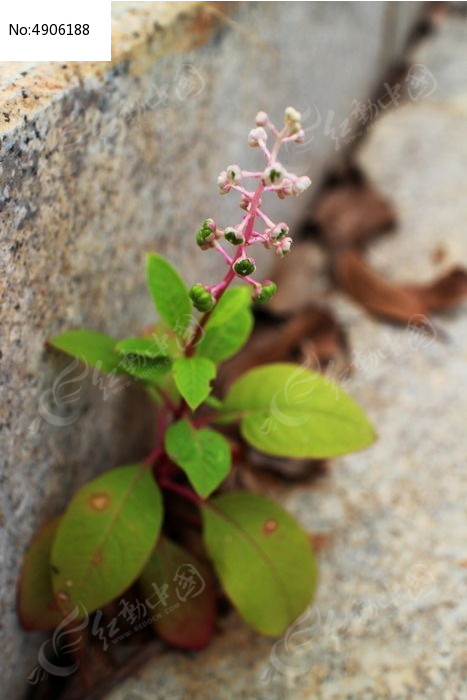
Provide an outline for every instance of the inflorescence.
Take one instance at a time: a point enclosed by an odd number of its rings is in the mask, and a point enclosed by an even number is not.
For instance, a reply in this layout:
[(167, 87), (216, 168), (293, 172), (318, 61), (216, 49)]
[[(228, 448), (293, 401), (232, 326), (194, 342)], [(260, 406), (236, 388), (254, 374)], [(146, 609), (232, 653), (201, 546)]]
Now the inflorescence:
[[(276, 292), (276, 284), (268, 280), (261, 283), (251, 277), (256, 268), (255, 260), (249, 253), (249, 248), (258, 243), (269, 249), (274, 249), (276, 256), (283, 257), (289, 252), (292, 242), (287, 224), (283, 222), (275, 223), (262, 210), (262, 195), (267, 192), (273, 192), (281, 199), (293, 195), (298, 196), (310, 186), (311, 180), (306, 176), (301, 176), (288, 172), (277, 159), (281, 145), (289, 142), (302, 143), (304, 138), (300, 112), (289, 106), (284, 113), (284, 125), (281, 132), (274, 126), (265, 112), (261, 111), (256, 115), (256, 127), (249, 132), (248, 145), (260, 148), (266, 159), (265, 170), (255, 172), (243, 170), (236, 164), (228, 166), (217, 178), (220, 194), (226, 194), (233, 190), (241, 195), (240, 208), (246, 212), (239, 224), (221, 229), (212, 218), (206, 219), (197, 234), (196, 239), (198, 246), (203, 250), (213, 248), (222, 255), (228, 267), (226, 274), (222, 281), (216, 285), (208, 286), (197, 284), (189, 291), (194, 305), (199, 311), (208, 312), (214, 307), (216, 302), (235, 277), (242, 278), (253, 287), (253, 299), (258, 302), (265, 302)], [(222, 238), (235, 247), (233, 255), (229, 254), (220, 243)], [(249, 179), (259, 180), (256, 189), (252, 190), (246, 187), (244, 181)], [(267, 147), (268, 136), (267, 129), (275, 139), (271, 151)], [(259, 219), (263, 230), (256, 230)]]

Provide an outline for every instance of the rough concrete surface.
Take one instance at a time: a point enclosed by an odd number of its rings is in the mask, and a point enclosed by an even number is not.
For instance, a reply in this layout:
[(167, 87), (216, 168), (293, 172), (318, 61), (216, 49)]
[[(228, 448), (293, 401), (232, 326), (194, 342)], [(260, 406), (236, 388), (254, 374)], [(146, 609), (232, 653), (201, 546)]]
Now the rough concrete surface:
[[(116, 3), (113, 9), (113, 62), (88, 64), (0, 64), (0, 197), (1, 353), (2, 501), (2, 692), (17, 697), (26, 689), (26, 675), (36, 664), (40, 638), (19, 631), (15, 610), (15, 589), (23, 551), (40, 522), (61, 510), (75, 488), (101, 470), (140, 456), (145, 450), (140, 438), (151, 419), (148, 410), (134, 410), (143, 398), (121, 391), (119, 386), (101, 386), (90, 376), (69, 384), (68, 364), (44, 350), (45, 339), (62, 330), (83, 326), (120, 336), (132, 335), (154, 320), (143, 276), (144, 252), (154, 247), (181, 267), (190, 282), (213, 278), (214, 257), (194, 251), (193, 232), (204, 217), (214, 215), (224, 223), (235, 209), (233, 199), (216, 197), (215, 175), (231, 161), (254, 165), (258, 154), (247, 149), (245, 135), (258, 108), (266, 108), (276, 119), (290, 102), (302, 110), (313, 141), (286, 162), (303, 170), (312, 155), (310, 173), (317, 184), (326, 161), (339, 155), (324, 130), (330, 113), (337, 124), (350, 115), (353, 99), (366, 98), (401, 45), (417, 6), (410, 3)], [(281, 218), (297, 219), (304, 204), (281, 208)]]
[[(185, 699), (314, 700), (462, 700), (467, 697), (467, 608), (465, 593), (467, 584), (466, 453), (467, 314), (465, 306), (436, 318), (435, 334), (421, 335), (376, 321), (340, 294), (332, 294), (329, 300), (348, 332), (356, 374), (344, 385), (368, 411), (379, 431), (379, 440), (370, 450), (333, 461), (331, 473), (311, 488), (299, 487), (282, 492), (282, 499), (310, 531), (329, 536), (330, 544), (320, 552), (321, 582), (314, 607), (287, 638), (275, 644), (248, 631), (234, 614), (224, 623), (222, 632), (207, 651), (193, 656), (171, 652), (157, 658), (108, 696), (107, 700), (180, 700)], [(400, 220), (397, 231), (370, 246), (370, 263), (393, 280), (424, 281), (467, 259), (465, 224), (467, 216), (467, 73), (461, 69), (467, 58), (467, 22), (454, 18), (443, 25), (438, 35), (427, 40), (412, 59), (424, 64), (438, 83), (432, 95), (392, 110), (369, 132), (358, 153), (358, 160), (369, 177), (396, 204)]]

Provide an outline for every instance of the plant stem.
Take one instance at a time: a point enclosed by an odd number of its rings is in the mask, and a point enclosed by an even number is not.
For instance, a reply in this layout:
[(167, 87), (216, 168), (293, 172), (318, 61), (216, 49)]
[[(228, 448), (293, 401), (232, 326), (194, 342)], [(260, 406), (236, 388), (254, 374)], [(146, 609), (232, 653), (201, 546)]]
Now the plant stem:
[(199, 504), (205, 501), (200, 497), (193, 491), (189, 488), (175, 482), (170, 481), (166, 479), (160, 479), (159, 484), (161, 487), (176, 493), (182, 497), (195, 503)]

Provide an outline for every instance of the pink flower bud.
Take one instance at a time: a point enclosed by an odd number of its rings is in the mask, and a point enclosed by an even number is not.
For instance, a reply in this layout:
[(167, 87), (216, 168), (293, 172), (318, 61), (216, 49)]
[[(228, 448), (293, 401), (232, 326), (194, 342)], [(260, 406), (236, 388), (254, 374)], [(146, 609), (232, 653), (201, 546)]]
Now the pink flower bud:
[(248, 139), (248, 144), (252, 147), (258, 147), (260, 140), (266, 143), (267, 137), (266, 130), (262, 127), (258, 127), (253, 129), (249, 132)]
[(283, 222), (278, 224), (270, 231), (269, 236), (272, 241), (279, 241), (289, 234), (289, 228), (287, 224)]
[(285, 237), (276, 244), (275, 248), (275, 252), (278, 257), (284, 257), (290, 250), (292, 243), (292, 239), (289, 237)]
[(288, 178), (284, 178), (281, 184), (280, 189), (276, 190), (276, 193), (281, 200), (288, 196), (293, 194), (293, 185), (292, 181)]
[(262, 127), (266, 126), (269, 120), (268, 117), (267, 113), (263, 111), (259, 111), (256, 116), (255, 120), (258, 127)]

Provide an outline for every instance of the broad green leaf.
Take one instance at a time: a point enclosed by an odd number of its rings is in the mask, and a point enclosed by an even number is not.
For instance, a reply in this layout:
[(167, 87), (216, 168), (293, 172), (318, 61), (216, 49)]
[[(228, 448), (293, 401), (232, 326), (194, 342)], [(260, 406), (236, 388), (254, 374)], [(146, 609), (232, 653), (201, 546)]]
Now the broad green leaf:
[(226, 477), (230, 469), (231, 461), (231, 452), (227, 441), (221, 434), (209, 429), (195, 429), (187, 420), (183, 419), (170, 426), (166, 433), (165, 448), (171, 459), (184, 470), (196, 492), (204, 498), (214, 491)]
[(364, 448), (375, 440), (375, 430), (359, 406), (335, 384), (321, 375), (297, 365), (285, 363), (278, 363), (261, 366), (246, 373), (232, 386), (225, 400), (223, 409), (227, 416), (237, 415), (241, 420), (241, 432), (246, 441), (256, 448), (268, 454), (297, 458), (318, 458), (331, 457)]
[(158, 635), (167, 642), (177, 647), (187, 649), (201, 649), (208, 644), (213, 632), (216, 615), (216, 600), (213, 583), (213, 578), (208, 568), (188, 552), (165, 537), (161, 537), (156, 547), (139, 578), (139, 584), (149, 606), (155, 605), (153, 619), (153, 626)]
[(193, 412), (207, 398), (211, 391), (211, 382), (214, 378), (216, 374), (216, 368), (213, 362), (206, 358), (202, 357), (185, 357), (176, 359), (173, 366), (174, 372), (174, 381), (181, 395), (186, 401)]
[(192, 307), (187, 288), (182, 279), (174, 267), (162, 257), (154, 253), (148, 253), (147, 258), (147, 281), (153, 301), (160, 315), (178, 335), (184, 336), (191, 321)]
[(216, 363), (227, 359), (236, 353), (246, 342), (251, 332), (253, 325), (253, 317), (250, 309), (251, 305), (251, 293), (247, 287), (237, 287), (228, 290), (224, 293), (215, 307), (206, 324), (203, 335), (196, 349), (196, 355), (207, 357)]
[(50, 552), (59, 521), (57, 516), (38, 531), (25, 555), (19, 583), (18, 596), (18, 608), (21, 625), (28, 630), (45, 630), (54, 628), (61, 622), (63, 616), (57, 604), (52, 587), (50, 560)]
[(140, 380), (152, 383), (159, 383), (164, 376), (170, 369), (172, 362), (172, 358), (162, 351), (159, 342), (153, 338), (149, 337), (145, 338), (128, 338), (116, 343), (115, 350), (121, 357), (121, 365), (128, 374)]
[(49, 340), (48, 344), (98, 369), (108, 373), (112, 372), (117, 373), (123, 371), (118, 354), (114, 352), (114, 348), (117, 341), (109, 336), (90, 330), (79, 329), (65, 332), (54, 337)]
[(76, 493), (60, 522), (52, 549), (51, 559), (53, 588), (62, 612), (68, 613), (77, 605), (84, 606), (88, 614), (112, 600), (132, 584), (143, 568), (159, 536), (163, 511), (161, 495), (150, 471), (141, 463), (114, 469), (88, 483)]
[(228, 493), (206, 502), (202, 507), (205, 545), (224, 589), (247, 623), (262, 634), (279, 636), (304, 611), (314, 595), (317, 578), (317, 568), (309, 537), (293, 517), (274, 502), (253, 493)]
[(137, 337), (124, 339), (118, 342), (115, 347), (114, 350), (121, 355), (135, 355), (154, 359), (169, 360), (170, 358), (167, 353), (162, 351), (157, 341), (151, 337)]
[(121, 358), (121, 366), (125, 371), (128, 374), (139, 380), (153, 384), (160, 384), (161, 381), (169, 371), (171, 367), (171, 362), (169, 357), (164, 360), (145, 357), (138, 355), (127, 355)]

